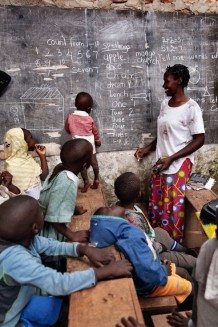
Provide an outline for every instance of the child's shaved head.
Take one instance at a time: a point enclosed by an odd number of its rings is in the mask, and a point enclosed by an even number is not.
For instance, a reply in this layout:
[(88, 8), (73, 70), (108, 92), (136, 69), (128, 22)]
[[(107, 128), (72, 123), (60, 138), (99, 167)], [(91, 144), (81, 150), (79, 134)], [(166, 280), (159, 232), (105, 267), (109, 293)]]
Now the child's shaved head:
[(93, 104), (93, 100), (91, 96), (91, 95), (85, 92), (81, 92), (77, 94), (75, 101), (75, 105), (78, 110), (86, 111), (90, 108), (91, 110), (90, 106), (91, 108)]
[(137, 175), (131, 172), (127, 172), (122, 174), (115, 180), (114, 187), (115, 193), (118, 199), (123, 203), (130, 203), (137, 199), (139, 197), (140, 193), (140, 181)]
[(21, 195), (10, 199), (4, 202), (0, 207), (0, 238), (9, 241), (13, 243), (17, 243), (21, 244), (28, 239), (30, 242), (33, 237), (42, 227), (43, 221), (40, 208), (37, 201), (33, 198), (29, 196), (25, 195)]
[(60, 155), (61, 160), (65, 167), (70, 167), (74, 164), (81, 164), (81, 166), (85, 163), (89, 164), (92, 156), (93, 150), (91, 143), (84, 139), (72, 139), (74, 140), (67, 141), (62, 147)]

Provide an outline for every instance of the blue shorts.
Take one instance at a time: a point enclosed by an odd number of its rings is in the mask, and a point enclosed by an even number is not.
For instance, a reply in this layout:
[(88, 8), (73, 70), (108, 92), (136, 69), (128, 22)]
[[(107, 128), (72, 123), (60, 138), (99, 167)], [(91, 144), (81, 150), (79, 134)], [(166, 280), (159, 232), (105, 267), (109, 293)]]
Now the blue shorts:
[(54, 325), (57, 321), (60, 314), (61, 309), (63, 300), (61, 298), (50, 296), (33, 296), (22, 312), (20, 319), (25, 327), (49, 327)]

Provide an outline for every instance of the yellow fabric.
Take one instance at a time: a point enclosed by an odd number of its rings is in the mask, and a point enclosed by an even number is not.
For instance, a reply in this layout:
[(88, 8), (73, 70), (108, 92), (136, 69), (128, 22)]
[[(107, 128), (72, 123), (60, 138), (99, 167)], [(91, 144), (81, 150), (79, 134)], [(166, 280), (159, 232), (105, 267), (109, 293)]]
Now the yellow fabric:
[(28, 146), (24, 138), (24, 134), (21, 128), (14, 128), (7, 131), (4, 137), (4, 144), (5, 150), (8, 156), (6, 160), (6, 170), (12, 174), (13, 178), (13, 184), (22, 190), (25, 190), (38, 183), (38, 176), (42, 173), (40, 165), (36, 162), (28, 152)]
[(175, 296), (176, 300), (180, 303), (184, 302), (185, 300), (190, 294), (192, 290), (192, 283), (187, 280), (181, 277), (176, 274), (176, 267), (174, 263), (171, 263), (172, 272), (172, 276), (168, 276), (168, 280), (166, 285), (164, 286), (158, 286), (155, 290), (155, 291), (150, 294), (149, 297), (154, 297), (171, 295)]
[(205, 225), (200, 218), (200, 212), (195, 212), (196, 215), (200, 222), (202, 227), (206, 234), (209, 239), (216, 237), (216, 231), (215, 233), (217, 226), (214, 224), (209, 224)]

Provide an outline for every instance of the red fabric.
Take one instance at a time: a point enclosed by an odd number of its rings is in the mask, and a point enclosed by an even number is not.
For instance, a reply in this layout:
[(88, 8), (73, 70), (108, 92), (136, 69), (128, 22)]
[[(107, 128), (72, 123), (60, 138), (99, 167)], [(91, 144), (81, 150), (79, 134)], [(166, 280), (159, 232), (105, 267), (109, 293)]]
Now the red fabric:
[(87, 136), (89, 136), (93, 134), (95, 139), (95, 142), (98, 146), (101, 142), (98, 130), (96, 125), (92, 117), (88, 116), (81, 116), (77, 115), (69, 114), (66, 120), (65, 125), (65, 130), (72, 135)]
[(190, 159), (186, 159), (183, 163), (178, 172), (174, 174), (153, 174), (150, 187), (149, 210), (148, 211), (150, 221), (153, 227), (160, 227), (167, 231), (173, 239), (181, 243), (183, 238), (184, 222), (185, 196), (185, 188), (191, 172), (192, 164)]

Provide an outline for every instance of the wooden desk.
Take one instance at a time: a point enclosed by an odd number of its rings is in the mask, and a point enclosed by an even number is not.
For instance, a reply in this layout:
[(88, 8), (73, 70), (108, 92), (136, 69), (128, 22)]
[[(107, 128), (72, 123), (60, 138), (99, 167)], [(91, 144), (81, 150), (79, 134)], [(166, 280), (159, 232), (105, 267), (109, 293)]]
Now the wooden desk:
[[(105, 327), (113, 327), (119, 322), (122, 317), (134, 316), (140, 323), (144, 322), (134, 285), (132, 278), (122, 278), (99, 282), (94, 288), (82, 290), (71, 294), (70, 297), (70, 301), (68, 321), (68, 327), (94, 327), (98, 326)], [(81, 205), (89, 211), (81, 216), (74, 216), (70, 227), (74, 232), (83, 229), (89, 229), (90, 223), (90, 218), (94, 211), (100, 207), (105, 206), (105, 200), (100, 186), (98, 190), (93, 190), (89, 189), (87, 193), (78, 192), (78, 205)], [(68, 258), (67, 263), (67, 271), (75, 271), (88, 269), (91, 265), (87, 258), (74, 259)], [(121, 258), (121, 254), (112, 247), (111, 248), (118, 260)]]
[(199, 221), (196, 216), (195, 212), (200, 212), (204, 204), (208, 203), (208, 202), (217, 198), (218, 196), (211, 190), (204, 189), (199, 191), (191, 190), (186, 190), (186, 194), (185, 215), (185, 221), (184, 238), (183, 245), (189, 248), (199, 247), (207, 240), (207, 236), (203, 230)]

